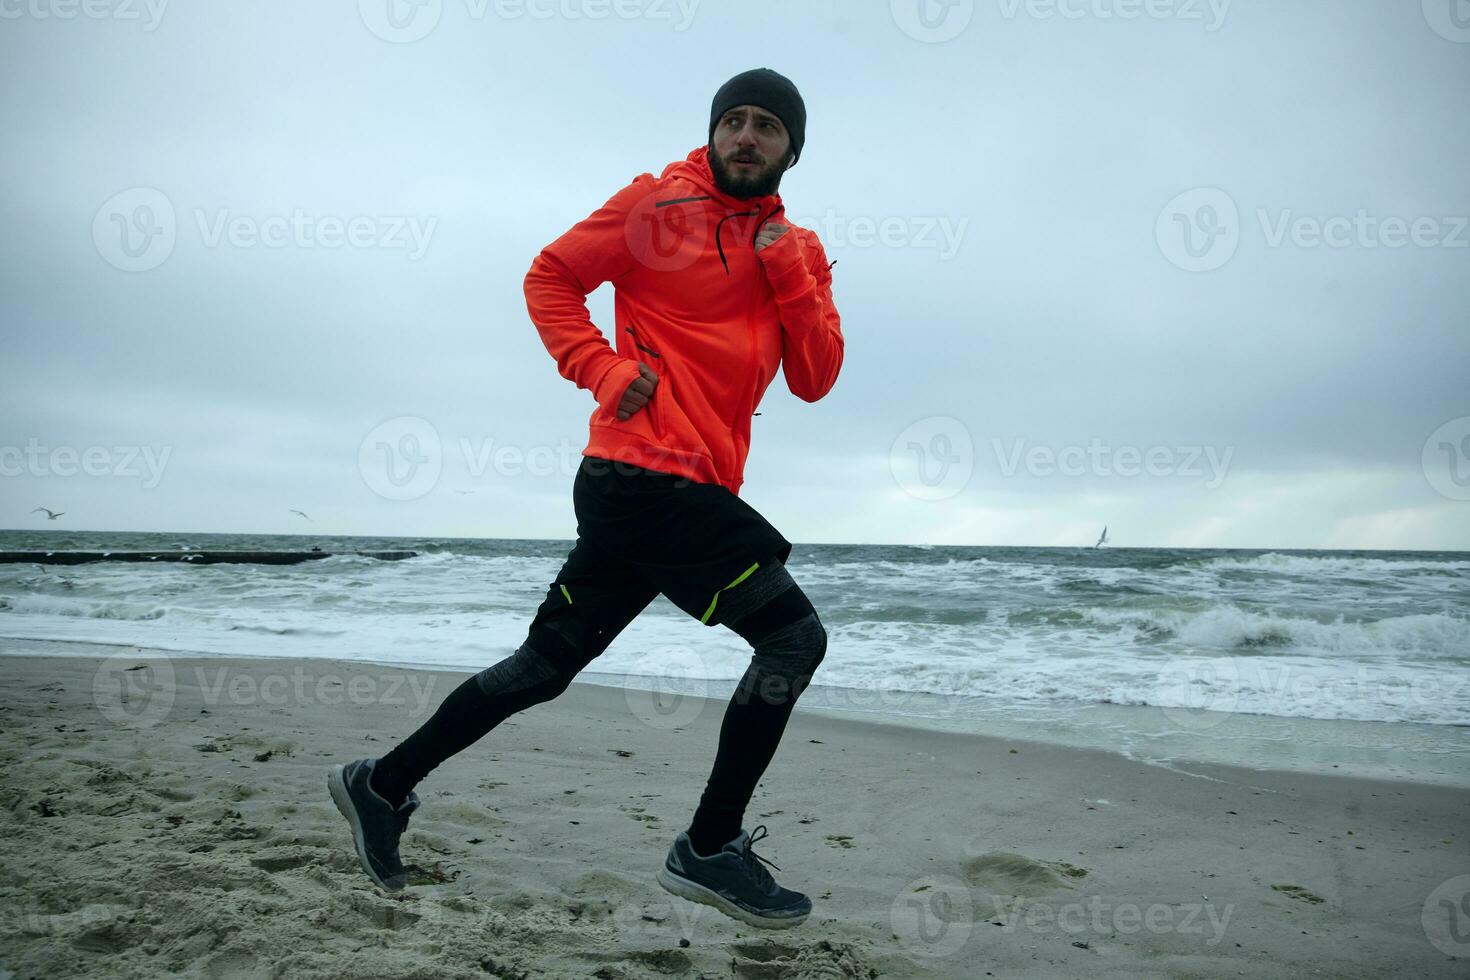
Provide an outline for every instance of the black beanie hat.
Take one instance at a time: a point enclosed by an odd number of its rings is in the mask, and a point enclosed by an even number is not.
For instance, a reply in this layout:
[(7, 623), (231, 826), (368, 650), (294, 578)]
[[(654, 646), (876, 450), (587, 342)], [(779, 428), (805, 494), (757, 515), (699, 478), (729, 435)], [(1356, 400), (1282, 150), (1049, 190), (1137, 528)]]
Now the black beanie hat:
[(787, 129), (790, 138), (794, 164), (800, 155), (805, 139), (806, 111), (802, 97), (793, 83), (781, 74), (767, 68), (758, 68), (736, 75), (719, 88), (713, 99), (709, 128), (709, 139), (712, 144), (714, 131), (721, 117), (732, 108), (742, 105), (756, 105), (776, 115)]

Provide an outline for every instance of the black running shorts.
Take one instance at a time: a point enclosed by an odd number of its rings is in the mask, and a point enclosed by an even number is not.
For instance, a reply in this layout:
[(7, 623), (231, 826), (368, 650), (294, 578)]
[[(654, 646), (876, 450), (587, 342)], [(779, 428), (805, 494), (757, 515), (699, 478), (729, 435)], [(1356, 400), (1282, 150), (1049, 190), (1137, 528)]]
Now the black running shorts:
[(721, 485), (695, 482), (687, 478), (593, 456), (584, 456), (572, 486), (578, 538), (537, 613), (538, 622), (576, 620), (594, 656), (659, 593), (704, 625), (720, 624), (719, 596), (725, 590), (736, 586), (758, 567), (775, 560), (785, 565), (793, 545), (751, 506)]

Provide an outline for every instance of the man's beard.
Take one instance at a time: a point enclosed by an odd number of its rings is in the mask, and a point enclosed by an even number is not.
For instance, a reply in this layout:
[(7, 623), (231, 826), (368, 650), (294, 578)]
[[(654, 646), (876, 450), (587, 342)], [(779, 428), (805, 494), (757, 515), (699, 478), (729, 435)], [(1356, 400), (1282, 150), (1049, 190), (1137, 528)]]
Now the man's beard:
[[(774, 165), (754, 174), (735, 174), (728, 168), (711, 146), (708, 158), (715, 182), (720, 191), (732, 197), (744, 199), (776, 194), (782, 177), (792, 158), (792, 153), (789, 148)], [(744, 151), (736, 151), (732, 156), (751, 155)]]

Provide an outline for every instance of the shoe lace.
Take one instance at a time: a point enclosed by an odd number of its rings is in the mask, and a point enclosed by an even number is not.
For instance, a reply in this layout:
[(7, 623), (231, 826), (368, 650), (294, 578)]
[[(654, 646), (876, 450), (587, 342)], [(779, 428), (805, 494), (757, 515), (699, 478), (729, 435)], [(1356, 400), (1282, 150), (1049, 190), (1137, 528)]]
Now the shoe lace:
[(761, 885), (766, 888), (774, 887), (775, 883), (773, 878), (770, 874), (761, 864), (780, 870), (779, 866), (755, 853), (752, 848), (754, 844), (768, 836), (766, 825), (759, 825), (754, 829), (742, 848), (741, 857), (746, 867)]

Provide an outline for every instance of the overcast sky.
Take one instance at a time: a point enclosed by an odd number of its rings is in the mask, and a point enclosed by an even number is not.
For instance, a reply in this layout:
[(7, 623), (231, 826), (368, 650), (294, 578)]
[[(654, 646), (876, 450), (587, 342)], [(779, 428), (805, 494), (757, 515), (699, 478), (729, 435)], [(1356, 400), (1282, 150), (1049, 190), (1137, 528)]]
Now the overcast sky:
[[(992, 0), (786, 3), (725, 0), (352, 0), (167, 4), (159, 0), (0, 0), (0, 201), (7, 231), (0, 239), (0, 527), (42, 527), (36, 505), (68, 512), (54, 525), (88, 529), (575, 537), (570, 485), (594, 400), (560, 376), (527, 317), (520, 283), (536, 252), (641, 172), (657, 172), (704, 141), (712, 92), (736, 71), (768, 65), (797, 82), (809, 110), (806, 150), (781, 187), (789, 215), (819, 232), (831, 257), (847, 357), (834, 391), (815, 405), (795, 399), (777, 376), (755, 420), (743, 495), (794, 541), (1089, 545), (1105, 523), (1118, 546), (1470, 549), (1470, 132), (1470, 6), (1463, 1)], [(591, 297), (595, 323), (611, 326), (610, 286)]]

